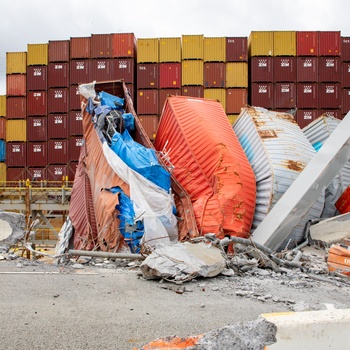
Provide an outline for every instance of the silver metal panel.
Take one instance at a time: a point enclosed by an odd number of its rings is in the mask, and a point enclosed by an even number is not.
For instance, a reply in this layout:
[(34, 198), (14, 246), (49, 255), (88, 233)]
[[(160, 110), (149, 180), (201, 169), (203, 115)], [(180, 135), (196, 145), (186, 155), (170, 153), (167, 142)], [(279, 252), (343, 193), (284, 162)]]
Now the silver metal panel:
[(308, 212), (315, 202), (319, 199), (322, 192), (331, 182), (336, 175), (350, 158), (350, 113), (348, 113), (338, 126), (325, 142), (322, 147), (297, 178), (257, 228), (254, 233), (253, 240), (268, 247), (273, 250), (277, 250), (290, 233), (295, 227), (303, 216)]

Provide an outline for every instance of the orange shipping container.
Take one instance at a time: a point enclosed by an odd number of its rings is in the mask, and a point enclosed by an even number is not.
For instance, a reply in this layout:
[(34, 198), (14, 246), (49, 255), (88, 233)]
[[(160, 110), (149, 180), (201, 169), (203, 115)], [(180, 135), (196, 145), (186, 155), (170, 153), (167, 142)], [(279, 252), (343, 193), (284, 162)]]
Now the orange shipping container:
[(4, 117), (0, 117), (0, 139), (6, 139), (6, 118)]
[(242, 108), (246, 106), (248, 103), (248, 89), (242, 88), (231, 88), (226, 90), (226, 113), (229, 114), (238, 114), (240, 113)]
[(11, 74), (6, 76), (6, 95), (9, 96), (25, 96), (26, 94), (26, 74)]
[(153, 141), (155, 139), (159, 121), (158, 115), (138, 115), (140, 121), (149, 139)]

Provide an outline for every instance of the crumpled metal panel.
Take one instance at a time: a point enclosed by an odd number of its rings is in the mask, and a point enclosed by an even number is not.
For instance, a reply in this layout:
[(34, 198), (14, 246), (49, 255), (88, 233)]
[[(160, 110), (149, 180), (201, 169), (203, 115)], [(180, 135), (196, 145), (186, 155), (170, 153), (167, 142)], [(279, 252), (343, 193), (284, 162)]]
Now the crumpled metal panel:
[[(347, 162), (326, 189), (325, 206), (321, 216), (325, 218), (330, 218), (337, 214), (337, 210), (335, 206), (335, 203), (350, 184), (350, 162)], [(326, 115), (322, 115), (314, 121), (306, 126), (302, 130), (317, 152), (320, 149), (339, 124), (341, 120)]]
[(245, 237), (249, 235), (254, 213), (256, 188), (254, 175), (251, 167), (229, 123), (226, 115), (219, 101), (206, 99), (192, 98), (181, 96), (171, 96), (166, 99), (154, 144), (157, 151), (165, 151), (174, 167), (173, 175), (185, 189), (191, 198), (198, 228), (201, 234), (210, 232), (222, 237), (226, 234)]
[[(252, 229), (253, 233), (314, 156), (316, 152), (290, 114), (271, 111), (258, 107), (246, 107), (242, 111), (236, 122), (234, 123), (233, 128), (250, 162), (256, 177), (257, 187), (257, 194), (256, 207)], [(290, 234), (282, 245), (292, 247), (302, 240), (304, 233), (304, 228), (308, 220), (320, 217), (324, 203), (324, 198), (322, 195), (320, 198), (300, 220), (295, 227), (291, 230)]]

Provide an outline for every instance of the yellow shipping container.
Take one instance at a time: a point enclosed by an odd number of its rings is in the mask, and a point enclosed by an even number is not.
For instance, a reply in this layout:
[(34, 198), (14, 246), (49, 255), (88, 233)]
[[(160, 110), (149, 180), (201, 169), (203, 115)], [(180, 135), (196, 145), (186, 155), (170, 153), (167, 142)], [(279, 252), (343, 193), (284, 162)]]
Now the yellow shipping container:
[(6, 117), (6, 95), (0, 95), (0, 117)]
[(180, 36), (179, 38), (173, 37), (175, 38), (160, 38), (159, 41), (159, 61), (160, 63), (165, 62), (181, 62), (181, 40)]
[(10, 119), (6, 120), (6, 141), (9, 142), (14, 142), (12, 141), (21, 142), (26, 142), (26, 120), (24, 119)]
[(226, 58), (226, 38), (224, 37), (205, 37), (204, 40), (204, 61), (207, 62), (225, 62)]
[(296, 56), (296, 31), (275, 31), (274, 34), (274, 49), (273, 47), (274, 56)]
[(199, 34), (201, 35), (182, 35), (182, 60), (195, 59), (203, 60), (204, 58), (204, 35)]
[(27, 60), (27, 52), (7, 52), (6, 55), (6, 74), (25, 74), (26, 72)]
[(182, 61), (182, 86), (191, 85), (198, 85), (203, 86), (204, 82), (204, 64), (203, 60), (184, 60), (186, 61)]
[(229, 121), (232, 126), (238, 118), (239, 116), (239, 115), (227, 115)]
[(227, 62), (226, 65), (226, 88), (237, 87), (248, 88), (248, 63), (246, 62)]
[(252, 31), (248, 39), (248, 48), (249, 56), (272, 56), (274, 55), (273, 48), (273, 42), (274, 36), (273, 31)]
[(27, 44), (27, 66), (34, 65), (48, 65), (48, 45), (47, 43), (45, 44)]
[(208, 88), (204, 89), (204, 98), (210, 99), (219, 100), (225, 112), (226, 110), (226, 89), (216, 88)]
[(158, 63), (159, 61), (159, 39), (157, 38), (142, 38), (137, 40), (137, 63)]
[(6, 164), (4, 163), (0, 163), (0, 181), (4, 181), (5, 183), (6, 179)]

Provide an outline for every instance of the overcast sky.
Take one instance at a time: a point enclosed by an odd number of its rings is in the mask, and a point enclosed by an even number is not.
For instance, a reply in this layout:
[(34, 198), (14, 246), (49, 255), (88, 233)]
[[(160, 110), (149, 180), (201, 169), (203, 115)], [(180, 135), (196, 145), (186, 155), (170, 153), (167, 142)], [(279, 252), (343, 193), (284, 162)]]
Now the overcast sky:
[(239, 36), (249, 36), (251, 31), (273, 31), (277, 30), (314, 31), (341, 31), (341, 36), (350, 36), (350, 0), (176, 0), (172, 1), (162, 0), (127, 0), (123, 1), (111, 0), (13, 0), (7, 1), (1, 0), (0, 41), (0, 95), (6, 94), (6, 52), (20, 52), (27, 51), (27, 44), (47, 43), (51, 40), (67, 40), (73, 37), (89, 36), (93, 34), (116, 33), (135, 33), (137, 38), (179, 37), (184, 34), (202, 34), (206, 37)]

